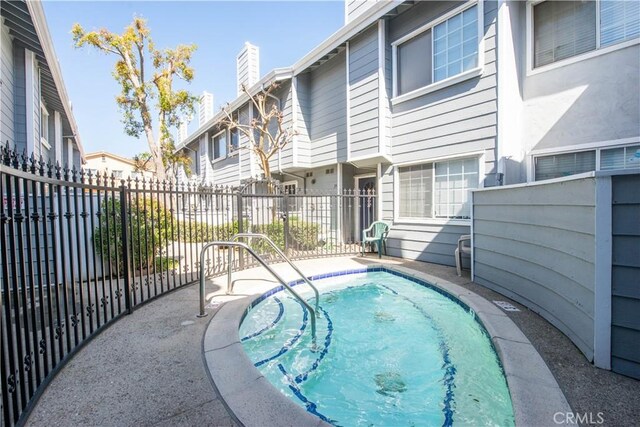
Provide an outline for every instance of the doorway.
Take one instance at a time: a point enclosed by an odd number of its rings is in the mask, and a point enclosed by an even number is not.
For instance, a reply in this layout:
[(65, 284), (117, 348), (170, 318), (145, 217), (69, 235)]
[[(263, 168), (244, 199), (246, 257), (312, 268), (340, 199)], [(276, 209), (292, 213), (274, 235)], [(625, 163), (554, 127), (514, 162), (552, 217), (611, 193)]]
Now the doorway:
[(377, 178), (375, 174), (368, 174), (355, 176), (355, 187), (358, 191), (357, 202), (358, 209), (357, 207), (355, 214), (355, 229), (356, 241), (358, 242), (362, 241), (362, 230), (367, 228), (375, 221), (376, 209), (376, 189)]

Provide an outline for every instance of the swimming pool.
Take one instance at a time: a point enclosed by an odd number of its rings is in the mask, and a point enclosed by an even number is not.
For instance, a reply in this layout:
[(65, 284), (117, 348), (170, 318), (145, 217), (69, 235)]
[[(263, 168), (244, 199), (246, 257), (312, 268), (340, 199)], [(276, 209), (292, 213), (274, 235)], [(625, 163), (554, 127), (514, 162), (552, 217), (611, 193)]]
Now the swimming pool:
[[(406, 425), (514, 425), (514, 419), (511, 401), (502, 367), (486, 332), (470, 309), (444, 292), (412, 277), (382, 268), (313, 279), (321, 292), (317, 348), (312, 351), (309, 317), (304, 308), (285, 291), (277, 289), (265, 295), (252, 304), (240, 327), (240, 339), (251, 361), (275, 387), (309, 412), (334, 425)], [(298, 291), (311, 300), (312, 293), (304, 294), (302, 285)]]

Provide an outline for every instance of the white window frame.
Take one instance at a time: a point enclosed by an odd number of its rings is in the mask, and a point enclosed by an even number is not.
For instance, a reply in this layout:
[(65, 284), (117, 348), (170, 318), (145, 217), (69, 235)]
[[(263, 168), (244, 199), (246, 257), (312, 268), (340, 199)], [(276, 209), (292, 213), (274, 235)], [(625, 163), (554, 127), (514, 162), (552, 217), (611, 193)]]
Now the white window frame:
[(640, 138), (626, 138), (624, 139), (603, 141), (593, 143), (546, 149), (534, 150), (529, 154), (527, 164), (527, 182), (544, 182), (535, 180), (535, 159), (539, 157), (544, 157), (554, 155), (591, 151), (595, 151), (595, 171), (600, 171), (601, 155), (601, 150), (629, 147), (640, 144)]
[(605, 47), (601, 47), (600, 36), (600, 0), (596, 0), (596, 45), (595, 49), (590, 51), (567, 58), (545, 65), (534, 68), (534, 45), (533, 7), (548, 0), (528, 0), (526, 7), (526, 62), (527, 76), (534, 75), (569, 65), (606, 54), (632, 46), (640, 44), (640, 37), (611, 45)]
[[(393, 94), (391, 101), (393, 105), (439, 90), (443, 88), (481, 75), (484, 68), (484, 14), (483, 1), (471, 0), (457, 7), (391, 43), (392, 49), (392, 90)], [(458, 74), (398, 96), (398, 86), (397, 81), (398, 69), (397, 52), (398, 46), (412, 39), (428, 30), (432, 30), (432, 56), (433, 54), (433, 29), (439, 24), (458, 14), (476, 5), (478, 16), (478, 62), (476, 67)], [(434, 71), (432, 63), (432, 77)]]
[(207, 154), (211, 155), (210, 156), (209, 159), (212, 165), (213, 164), (223, 160), (227, 158), (229, 154), (228, 151), (229, 151), (228, 142), (228, 134), (225, 134), (225, 144), (227, 145), (225, 153), (225, 155), (220, 157), (214, 158), (215, 150), (215, 138), (221, 135), (222, 134), (227, 132), (227, 128), (215, 134), (211, 137), (211, 146), (212, 152)]
[(241, 143), (241, 135), (239, 130), (237, 129), (235, 130), (237, 135), (238, 141), (238, 146), (234, 148), (232, 145), (231, 140), (232, 131), (231, 129), (227, 129), (228, 132), (227, 137), (228, 141), (227, 146), (227, 157), (233, 157), (239, 155)]
[[(484, 181), (486, 177), (485, 170), (485, 151), (472, 152), (449, 156), (431, 158), (418, 161), (412, 161), (393, 164), (393, 184), (394, 188), (393, 209), (393, 220), (394, 224), (411, 224), (434, 225), (462, 225), (467, 226), (471, 224), (471, 219), (461, 219), (437, 218), (434, 216), (431, 218), (411, 218), (401, 217), (399, 213), (400, 203), (400, 195), (399, 168), (404, 167), (429, 163), (433, 163), (432, 174), (432, 183), (435, 185), (435, 163), (453, 160), (460, 160), (474, 158), (478, 159), (478, 187), (474, 190), (484, 188)], [(435, 203), (432, 199), (432, 215), (434, 215)], [(435, 192), (435, 187), (432, 193)]]
[[(40, 101), (40, 112), (41, 110), (40, 119), (40, 142), (46, 149), (50, 150), (52, 145), (48, 142), (49, 138), (49, 122), (50, 116), (48, 111), (46, 107), (42, 101)], [(47, 132), (46, 138), (42, 133), (43, 125), (46, 117), (46, 123), (45, 128)]]

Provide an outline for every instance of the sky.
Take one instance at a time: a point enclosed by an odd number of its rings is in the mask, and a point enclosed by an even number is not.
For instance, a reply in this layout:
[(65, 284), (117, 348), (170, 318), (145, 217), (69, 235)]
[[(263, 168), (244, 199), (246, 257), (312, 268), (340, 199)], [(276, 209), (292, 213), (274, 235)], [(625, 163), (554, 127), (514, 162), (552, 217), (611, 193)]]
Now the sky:
[[(121, 91), (111, 74), (116, 58), (87, 47), (80, 49), (74, 48), (70, 31), (73, 24), (78, 22), (87, 30), (105, 28), (120, 33), (135, 15), (147, 19), (156, 48), (174, 47), (179, 44), (195, 43), (198, 47), (192, 58), (196, 76), (187, 88), (196, 96), (206, 90), (214, 94), (214, 111), (236, 98), (236, 56), (247, 40), (260, 48), (260, 76), (265, 75), (274, 68), (290, 66), (341, 27), (344, 22), (344, 3), (338, 0), (326, 1), (109, 1), (58, 1), (48, 0), (43, 3), (48, 24), (85, 152), (106, 150), (129, 158), (148, 149), (145, 137), (137, 139), (124, 134), (120, 113), (114, 98)], [(197, 111), (189, 127), (190, 134), (197, 128)]]

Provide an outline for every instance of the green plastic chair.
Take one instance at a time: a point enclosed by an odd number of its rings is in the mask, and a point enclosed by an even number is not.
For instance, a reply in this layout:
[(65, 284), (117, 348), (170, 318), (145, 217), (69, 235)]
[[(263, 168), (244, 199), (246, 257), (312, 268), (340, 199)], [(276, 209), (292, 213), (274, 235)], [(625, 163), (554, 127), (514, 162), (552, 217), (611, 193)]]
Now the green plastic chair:
[(371, 224), (369, 228), (362, 230), (362, 237), (361, 250), (362, 256), (364, 256), (365, 244), (368, 243), (374, 243), (377, 247), (377, 252), (380, 259), (383, 252), (384, 252), (386, 256), (386, 239), (389, 232), (390, 228), (388, 224), (382, 221), (376, 221)]

